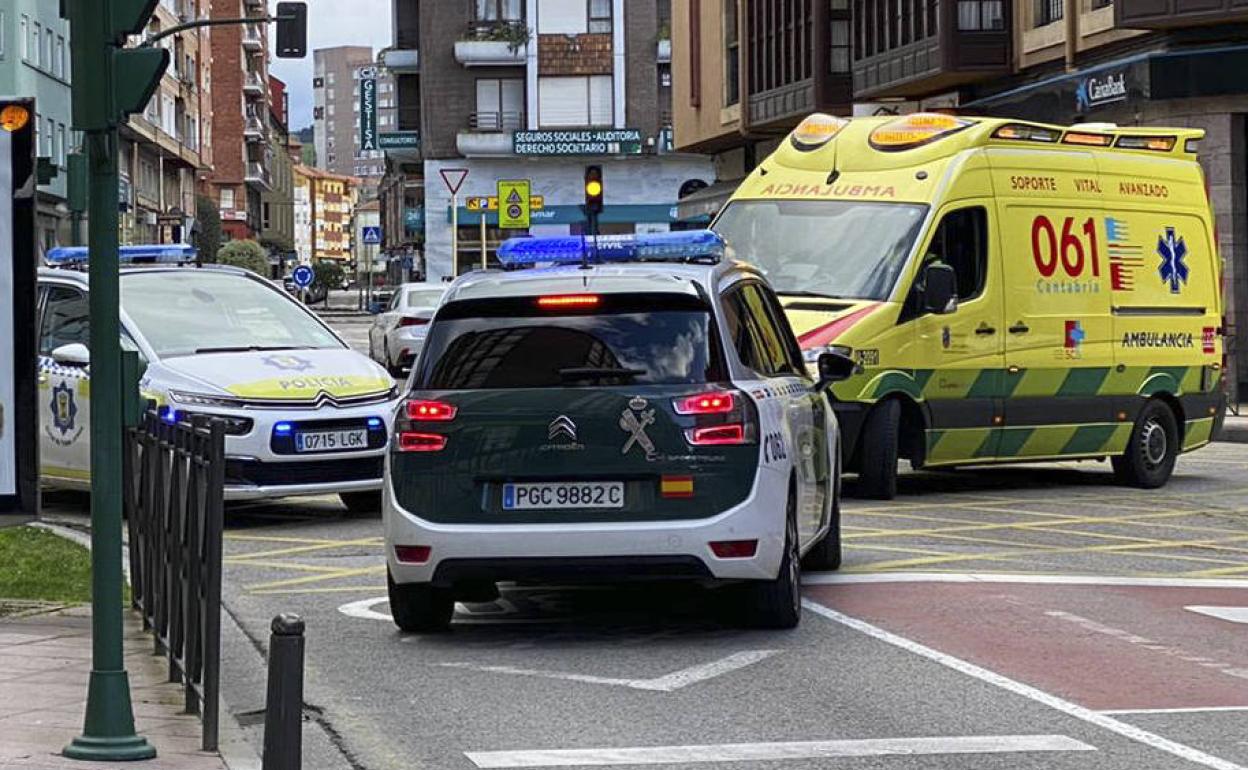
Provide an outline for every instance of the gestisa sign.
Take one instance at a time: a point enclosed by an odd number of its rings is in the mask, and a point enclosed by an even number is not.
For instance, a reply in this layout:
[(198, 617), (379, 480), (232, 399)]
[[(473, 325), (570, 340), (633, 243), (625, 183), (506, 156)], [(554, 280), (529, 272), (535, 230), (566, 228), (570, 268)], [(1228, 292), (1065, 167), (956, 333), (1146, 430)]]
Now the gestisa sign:
[(366, 68), (360, 71), (359, 87), (360, 93), (360, 149), (364, 151), (374, 151), (379, 149), (377, 129), (376, 72), (374, 68)]

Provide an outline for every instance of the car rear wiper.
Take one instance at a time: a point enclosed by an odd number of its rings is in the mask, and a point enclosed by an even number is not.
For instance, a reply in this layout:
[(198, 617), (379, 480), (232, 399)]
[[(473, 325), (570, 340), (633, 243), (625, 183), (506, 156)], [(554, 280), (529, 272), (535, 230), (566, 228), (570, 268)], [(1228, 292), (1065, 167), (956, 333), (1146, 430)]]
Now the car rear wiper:
[(565, 380), (592, 379), (606, 379), (616, 377), (626, 377), (630, 379), (646, 374), (646, 370), (618, 368), (572, 367), (558, 370), (560, 377)]
[(199, 348), (195, 350), (195, 354), (227, 353), (238, 352), (265, 352), (312, 349), (307, 346), (263, 346), (252, 345), (248, 346), (234, 346), (212, 347)]

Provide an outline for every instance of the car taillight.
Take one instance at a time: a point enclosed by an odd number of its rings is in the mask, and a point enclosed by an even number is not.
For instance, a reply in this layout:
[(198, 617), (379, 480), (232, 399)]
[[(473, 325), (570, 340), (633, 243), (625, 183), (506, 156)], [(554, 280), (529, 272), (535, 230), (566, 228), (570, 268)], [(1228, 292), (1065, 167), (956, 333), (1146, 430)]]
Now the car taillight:
[(440, 401), (418, 400), (411, 400), (406, 403), (406, 415), (409, 420), (420, 422), (448, 422), (455, 419), (458, 409), (455, 405)]
[(746, 443), (746, 436), (745, 425), (738, 423), (690, 429), (686, 431), (686, 437), (690, 444), (700, 446), (742, 445)]
[(410, 431), (401, 431), (397, 434), (398, 440), (398, 451), (403, 452), (435, 452), (443, 450), (447, 443), (447, 437), (443, 435)]
[(414, 317), (404, 317), (399, 322), (399, 327), (408, 327), (428, 325), (430, 323), (429, 319)]
[(699, 415), (728, 413), (733, 411), (735, 403), (734, 395), (730, 392), (710, 392), (677, 399), (673, 402), (675, 410), (679, 415)]

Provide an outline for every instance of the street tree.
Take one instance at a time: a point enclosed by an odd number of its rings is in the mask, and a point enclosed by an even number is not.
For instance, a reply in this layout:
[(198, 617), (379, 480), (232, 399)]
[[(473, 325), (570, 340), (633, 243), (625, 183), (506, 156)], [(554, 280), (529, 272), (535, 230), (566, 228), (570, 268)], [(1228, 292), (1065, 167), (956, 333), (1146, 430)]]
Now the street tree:
[(264, 247), (254, 240), (235, 240), (227, 243), (217, 251), (217, 262), (249, 270), (265, 277), (269, 277), (270, 269), (268, 254)]

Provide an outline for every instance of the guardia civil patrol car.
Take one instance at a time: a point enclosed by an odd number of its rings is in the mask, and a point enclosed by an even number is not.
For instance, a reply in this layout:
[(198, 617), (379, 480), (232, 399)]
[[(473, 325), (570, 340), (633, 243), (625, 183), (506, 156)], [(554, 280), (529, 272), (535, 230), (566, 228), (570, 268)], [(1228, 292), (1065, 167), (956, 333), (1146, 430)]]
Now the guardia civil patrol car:
[(500, 262), (516, 269), (551, 262), (549, 268), (475, 272), (455, 281), (437, 312), (396, 420), (388, 461), (384, 508), (391, 611), (398, 626), (408, 632), (446, 628), (455, 600), (495, 595), (498, 581), (661, 579), (738, 581), (749, 622), (766, 627), (792, 627), (799, 621), (799, 561), (825, 569), (839, 566), (839, 462), (836, 420), (821, 390), (852, 369), (852, 361), (832, 352), (823, 357), (820, 379), (809, 377), (792, 332), (771, 289), (756, 268), (721, 260), (722, 242), (713, 233), (699, 232), (643, 236), (536, 238), (507, 241), (499, 251)]
[(1204, 446), (1221, 424), (1224, 404), (1221, 275), (1213, 219), (1196, 151), (1203, 130), (1087, 124), (1066, 127), (998, 119), (921, 114), (845, 120), (826, 115), (812, 115), (744, 181), (713, 225), (736, 258), (756, 264), (776, 289), (809, 359), (831, 349), (853, 357), (860, 369), (832, 389), (848, 468), (860, 474), (860, 489), (867, 497), (893, 497), (899, 456), (920, 468), (1026, 461), (1110, 458), (1121, 481), (1148, 489), (1166, 483), (1179, 452)]
[[(161, 415), (171, 423), (198, 413), (226, 421), (226, 498), (233, 500), (335, 493), (354, 511), (379, 511), (384, 451), (398, 390), (385, 369), (349, 348), (326, 325), (276, 285), (244, 270), (219, 266), (189, 267), (195, 252), (186, 246), (122, 247), (121, 298), (122, 346), (138, 352), (144, 369), (140, 386), (143, 395), (156, 401)], [(39, 373), (41, 476), (45, 485), (83, 489), (89, 487), (90, 387), (87, 255), (84, 248), (50, 250), (46, 261), (54, 267), (39, 270)]]

